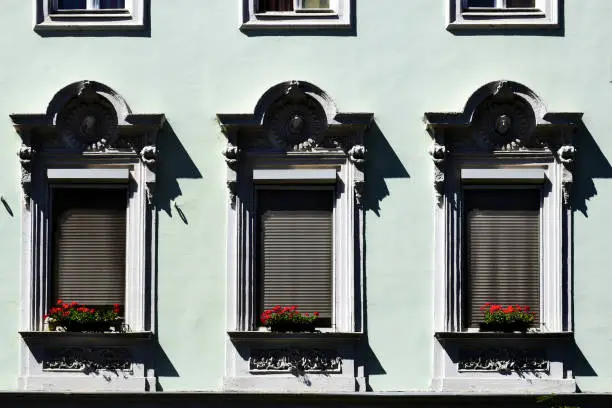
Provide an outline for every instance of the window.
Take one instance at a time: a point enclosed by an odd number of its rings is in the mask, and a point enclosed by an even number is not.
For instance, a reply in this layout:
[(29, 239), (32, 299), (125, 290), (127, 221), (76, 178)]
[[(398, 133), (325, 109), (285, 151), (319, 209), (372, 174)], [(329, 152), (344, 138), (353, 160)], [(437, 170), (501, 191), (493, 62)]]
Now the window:
[[(163, 115), (132, 114), (121, 96), (105, 85), (91, 81), (79, 81), (60, 90), (50, 102), (47, 113), (10, 115), (22, 139), (19, 157), (22, 167), (23, 204), (21, 208), (23, 229), (21, 278), (20, 363), (19, 388), (28, 391), (144, 391), (155, 387), (153, 344), (156, 270), (155, 251), (156, 223), (153, 191), (156, 179), (156, 138), (164, 119)], [(80, 333), (51, 331), (44, 315), (59, 299), (101, 309), (119, 303), (124, 326), (118, 333)], [(52, 125), (40, 119), (52, 114), (55, 119)]]
[[(255, 114), (217, 114), (228, 144), (224, 154), (228, 169), (228, 271), (227, 322), (228, 338), (224, 387), (225, 391), (272, 391), (280, 389), (296, 392), (318, 390), (345, 392), (365, 389), (362, 365), (357, 359), (357, 343), (362, 335), (364, 235), (364, 211), (362, 198), (364, 182), (363, 165), (365, 160), (364, 133), (372, 118), (371, 114), (339, 113), (330, 97), (314, 85), (298, 80), (277, 85), (266, 92), (256, 105)], [(298, 306), (302, 313), (319, 313), (316, 333), (277, 333), (259, 325), (261, 311), (277, 306)], [(300, 367), (308, 366), (308, 384), (296, 377), (284, 362), (299, 361)]]
[(246, 2), (243, 14), (243, 22), (242, 29), (264, 29), (268, 28), (299, 29), (343, 28), (349, 30), (352, 26), (351, 0), (242, 0)]
[(516, 28), (525, 27), (556, 28), (559, 23), (559, 0), (449, 0), (449, 5), (447, 23), (447, 29), (472, 28)]
[[(506, 392), (511, 389), (521, 392), (573, 392), (576, 388), (567, 357), (572, 346), (571, 291), (572, 274), (571, 251), (572, 234), (570, 189), (573, 179), (574, 149), (570, 130), (579, 124), (581, 114), (559, 114), (547, 112), (538, 96), (523, 85), (508, 81), (498, 81), (481, 86), (466, 103), (466, 111), (459, 113), (426, 113), (428, 130), (434, 141), (430, 154), (434, 162), (435, 220), (435, 251), (434, 376), (431, 387), (437, 391), (459, 392), (477, 389), (490, 392)], [(480, 327), (484, 317), (480, 307), (489, 302), (504, 305), (528, 305), (535, 314), (535, 323), (527, 333), (490, 332), (491, 327)], [(542, 117), (561, 119), (551, 123)]]
[[(466, 326), (472, 328), (483, 322), (483, 313), (479, 308), (487, 302), (505, 305), (528, 305), (538, 315), (540, 303), (539, 299), (540, 269), (540, 188), (525, 189), (525, 186), (499, 186), (483, 189), (476, 186), (466, 186), (463, 191), (465, 244), (463, 250), (467, 291), (464, 311)], [(538, 318), (534, 324), (539, 324)]]
[(127, 186), (112, 188), (100, 188), (93, 185), (81, 185), (76, 188), (72, 187), (52, 187), (52, 229), (53, 295), (51, 304), (55, 304), (58, 299), (67, 302), (75, 301), (88, 307), (107, 308), (117, 303), (123, 308), (125, 304), (126, 240)]
[(94, 10), (117, 9), (121, 9), (125, 8), (125, 0), (53, 0), (54, 8), (53, 6), (53, 11), (68, 10)]
[(35, 0), (36, 19), (35, 30), (111, 30), (140, 29), (144, 28), (144, 8), (149, 0)]
[(317, 322), (317, 326), (330, 328), (332, 319), (333, 234), (333, 220), (334, 192), (333, 187), (322, 190), (316, 187), (304, 190), (307, 186), (295, 186), (295, 190), (261, 188), (257, 190), (257, 214), (259, 245), (258, 255), (259, 307), (258, 314), (277, 305), (298, 305), (302, 313), (319, 313), (320, 317)]

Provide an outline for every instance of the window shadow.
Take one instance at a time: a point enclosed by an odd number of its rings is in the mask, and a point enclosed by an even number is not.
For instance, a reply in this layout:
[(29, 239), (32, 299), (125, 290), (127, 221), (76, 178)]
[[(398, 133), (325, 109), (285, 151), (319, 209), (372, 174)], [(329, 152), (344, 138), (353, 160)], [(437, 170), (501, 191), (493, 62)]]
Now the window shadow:
[(399, 158), (377, 124), (374, 121), (364, 136), (367, 152), (367, 159), (365, 169), (366, 185), (365, 190), (364, 203), (365, 209), (373, 212), (380, 218), (380, 202), (390, 194), (385, 180), (391, 178), (410, 178), (409, 174)]
[[(151, 4), (150, 0), (143, 0), (143, 22), (144, 28), (138, 29), (115, 29), (111, 27), (97, 30), (90, 30), (76, 29), (72, 30), (60, 29), (47, 29), (36, 30), (35, 31), (39, 36), (44, 38), (65, 37), (140, 37), (151, 38)], [(36, 12), (40, 14), (41, 10)], [(39, 5), (36, 7), (40, 7), (40, 1)]]
[(449, 32), (456, 36), (528, 36), (551, 37), (565, 37), (565, 0), (558, 0), (559, 4), (559, 22), (558, 27), (552, 28), (499, 28), (446, 28)]
[(597, 195), (597, 190), (594, 181), (596, 179), (607, 179), (612, 178), (612, 166), (583, 122), (581, 121), (573, 137), (575, 148), (576, 146), (576, 157), (574, 165), (574, 180), (571, 195), (571, 205), (574, 212), (578, 211), (588, 218), (588, 201)]
[(177, 206), (172, 203), (182, 194), (178, 180), (181, 179), (201, 179), (202, 175), (184, 147), (170, 124), (167, 121), (158, 136), (159, 165), (158, 165), (156, 189), (154, 198), (157, 211), (163, 210), (168, 215), (172, 218), (173, 214), (173, 206), (179, 218), (186, 224), (188, 223), (186, 214)]

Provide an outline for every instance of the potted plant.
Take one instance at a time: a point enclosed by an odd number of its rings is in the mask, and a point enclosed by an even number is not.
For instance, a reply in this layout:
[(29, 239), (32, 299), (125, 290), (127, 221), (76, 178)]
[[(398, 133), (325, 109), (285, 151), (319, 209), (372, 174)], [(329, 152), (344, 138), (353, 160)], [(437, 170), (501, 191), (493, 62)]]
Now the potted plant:
[(484, 314), (484, 322), (480, 324), (480, 331), (514, 332), (516, 331), (525, 332), (533, 325), (535, 318), (535, 314), (531, 312), (529, 306), (512, 305), (504, 306), (487, 302), (480, 309)]
[(300, 313), (298, 310), (298, 306), (288, 306), (284, 307), (280, 306), (274, 306), (276, 307), (264, 311), (261, 316), (261, 322), (264, 326), (269, 327), (272, 332), (314, 332), (315, 328), (315, 323), (320, 313), (315, 312), (311, 315), (308, 313)]
[(56, 306), (51, 308), (44, 318), (47, 322), (50, 331), (87, 332), (96, 332), (121, 331), (121, 325), (122, 319), (119, 314), (120, 312), (120, 306), (116, 303), (112, 309), (96, 309), (83, 306), (76, 302), (69, 303), (58, 300)]

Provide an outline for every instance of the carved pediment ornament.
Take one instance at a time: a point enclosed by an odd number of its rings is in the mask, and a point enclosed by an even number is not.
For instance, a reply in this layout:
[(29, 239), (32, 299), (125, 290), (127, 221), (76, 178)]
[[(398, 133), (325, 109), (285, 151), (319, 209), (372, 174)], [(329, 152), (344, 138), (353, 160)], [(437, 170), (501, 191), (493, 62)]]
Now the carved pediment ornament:
[(439, 204), (444, 193), (445, 173), (444, 160), (448, 154), (497, 154), (508, 151), (518, 155), (533, 152), (547, 152), (564, 166), (563, 184), (564, 202), (569, 204), (569, 193), (572, 180), (572, 165), (575, 154), (575, 148), (572, 144), (572, 134), (582, 117), (582, 113), (550, 113), (536, 94), (525, 86), (511, 81), (497, 81), (485, 85), (476, 91), (469, 99), (463, 112), (453, 113), (425, 113), (427, 129), (434, 142), (431, 154), (434, 164), (434, 185)]
[[(217, 118), (228, 143), (222, 154), (229, 170), (227, 184), (230, 196), (230, 201), (234, 207), (237, 191), (237, 173), (241, 154), (257, 153), (318, 155), (316, 157), (327, 154), (333, 155), (344, 154), (347, 160), (361, 171), (366, 159), (366, 150), (363, 139), (364, 132), (373, 120), (373, 115), (366, 113), (345, 113), (339, 114), (332, 100), (325, 92), (308, 82), (290, 81), (271, 87), (261, 98), (257, 104), (253, 114), (218, 114)], [(355, 193), (357, 201), (361, 201), (363, 189), (363, 181), (359, 180)]]
[(92, 81), (80, 81), (67, 86), (59, 91), (52, 99), (45, 114), (11, 114), (14, 126), (22, 139), (22, 145), (19, 150), (18, 154), (22, 169), (22, 185), (27, 206), (29, 202), (32, 160), (39, 156), (34, 153), (70, 154), (74, 158), (81, 154), (81, 158), (90, 157), (83, 154), (99, 153), (101, 157), (118, 152), (131, 154), (140, 158), (149, 170), (147, 178), (147, 185), (152, 193), (155, 180), (155, 166), (157, 151), (155, 146), (157, 133), (165, 121), (164, 115), (157, 114), (149, 115), (136, 115), (131, 113), (129, 108), (121, 96), (105, 85)]

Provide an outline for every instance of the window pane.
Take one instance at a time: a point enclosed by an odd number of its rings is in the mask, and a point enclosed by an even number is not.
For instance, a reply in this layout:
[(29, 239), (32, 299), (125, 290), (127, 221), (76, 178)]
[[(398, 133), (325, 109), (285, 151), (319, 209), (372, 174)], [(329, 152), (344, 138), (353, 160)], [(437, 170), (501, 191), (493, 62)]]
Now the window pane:
[(506, 0), (506, 7), (509, 8), (534, 8), (535, 6), (535, 0)]
[(540, 191), (536, 189), (509, 189), (507, 190), (468, 190), (464, 191), (465, 207), (465, 259), (467, 290), (467, 307), (465, 313), (468, 327), (474, 327), (483, 321), (483, 314), (479, 308), (488, 302), (504, 305), (527, 305), (537, 314), (539, 310), (540, 254), (539, 220), (540, 206)]
[(103, 9), (120, 9), (125, 8), (125, 0), (100, 0), (100, 8)]
[(258, 5), (259, 3), (258, 12), (281, 11), (293, 11), (293, 0), (259, 0)]
[(330, 0), (302, 0), (302, 8), (306, 9), (309, 8), (322, 8), (329, 9), (330, 7)]
[(467, 6), (470, 7), (495, 7), (495, 0), (468, 0), (467, 2)]
[(261, 190), (257, 192), (259, 241), (259, 290), (261, 311), (277, 306), (298, 306), (302, 313), (320, 312), (320, 324), (329, 326), (332, 315), (332, 294), (333, 190)]
[(127, 192), (125, 188), (109, 189), (79, 188), (55, 188), (53, 192), (53, 216), (52, 220), (53, 234), (53, 281), (55, 300), (61, 299), (67, 302), (75, 301), (88, 306), (109, 306), (117, 303), (123, 306), (125, 293), (126, 243), (126, 224)]
[(58, 0), (58, 9), (86, 9), (86, 6), (87, 0)]

